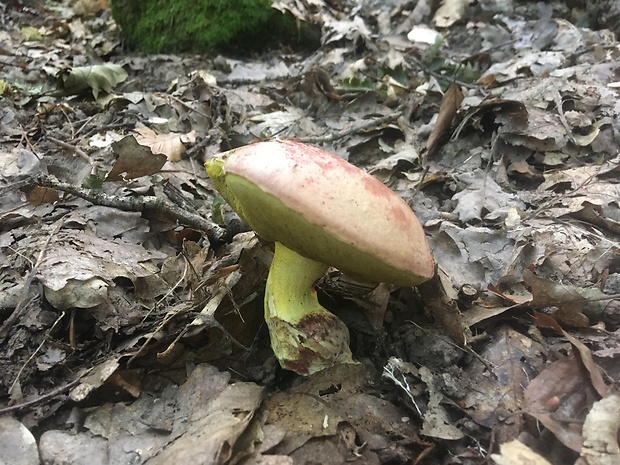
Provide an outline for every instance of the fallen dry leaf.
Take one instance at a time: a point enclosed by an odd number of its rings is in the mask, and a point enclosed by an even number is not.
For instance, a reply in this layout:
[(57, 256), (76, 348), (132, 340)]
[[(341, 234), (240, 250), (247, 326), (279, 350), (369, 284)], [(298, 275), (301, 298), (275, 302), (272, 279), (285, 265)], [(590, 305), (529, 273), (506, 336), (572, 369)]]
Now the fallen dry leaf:
[(524, 393), (524, 401), (523, 410), (543, 424), (563, 444), (574, 451), (579, 452), (582, 446), (581, 430), (586, 414), (590, 410), (597, 395), (588, 379), (587, 372), (574, 355), (553, 362), (549, 365), (529, 383)]
[(471, 0), (442, 0), (440, 7), (436, 10), (433, 21), (436, 26), (441, 28), (445, 28), (449, 27), (461, 19), (467, 8), (471, 2)]
[(439, 113), (433, 129), (426, 142), (427, 156), (431, 157), (437, 149), (441, 138), (449, 128), (464, 97), (459, 85), (453, 81), (442, 97)]
[(589, 374), (592, 385), (596, 390), (600, 396), (605, 397), (609, 395), (613, 392), (613, 387), (609, 385), (604, 381), (602, 368), (595, 363), (590, 349), (577, 339), (565, 331), (561, 327), (555, 319), (547, 315), (545, 315), (534, 311), (534, 320), (538, 326), (553, 328), (556, 331), (564, 335), (577, 350), (584, 366)]
[(162, 154), (166, 155), (168, 161), (172, 162), (176, 162), (180, 161), (182, 155), (186, 150), (184, 143), (193, 143), (196, 138), (195, 130), (185, 134), (169, 133), (159, 134), (147, 127), (137, 127), (133, 130), (136, 134), (136, 141), (140, 144), (151, 148), (153, 154)]
[(523, 408), (525, 391), (532, 378), (543, 369), (546, 352), (544, 347), (527, 335), (518, 332), (506, 326), (501, 326), (492, 342), (480, 352), (481, 361), (477, 361), (465, 370), (466, 377), (470, 380), (471, 388), (466, 391), (462, 402), (468, 413), (477, 423), (494, 429), (499, 442), (508, 441), (516, 436), (523, 426), (524, 421), (520, 413)]
[(620, 429), (620, 395), (616, 394), (600, 400), (593, 405), (585, 420), (583, 427), (583, 447), (580, 455), (588, 465), (612, 465), (620, 463), (620, 447), (618, 443), (618, 433)]
[(517, 440), (512, 441), (500, 445), (500, 454), (492, 454), (491, 457), (496, 464), (497, 465), (552, 465), (552, 464), (524, 444)]
[(119, 181), (123, 179), (134, 179), (142, 176), (151, 175), (157, 173), (165, 163), (168, 158), (163, 154), (154, 153), (151, 149), (138, 143), (134, 136), (126, 136), (121, 140), (112, 144), (113, 149), (118, 156), (112, 169), (105, 180), (110, 181)]
[(551, 306), (558, 308), (558, 311), (554, 313), (554, 317), (561, 323), (574, 327), (588, 327), (589, 321), (582, 311), (587, 298), (581, 295), (578, 288), (557, 283), (537, 277), (535, 274), (528, 270), (523, 270), (523, 279), (525, 284), (530, 290), (532, 294), (532, 299), (529, 305), (535, 308), (539, 308)]

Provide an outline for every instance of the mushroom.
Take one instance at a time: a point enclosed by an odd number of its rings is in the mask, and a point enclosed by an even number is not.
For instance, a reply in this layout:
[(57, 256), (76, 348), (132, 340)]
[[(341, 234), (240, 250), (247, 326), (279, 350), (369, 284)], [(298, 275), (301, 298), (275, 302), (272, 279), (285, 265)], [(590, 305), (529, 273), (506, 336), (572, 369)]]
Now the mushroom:
[(434, 273), (434, 264), (424, 232), (417, 218), (406, 202), (375, 178), (339, 157), (317, 148), (293, 141), (272, 140), (260, 142), (226, 152), (207, 161), (205, 167), (216, 188), (235, 211), (262, 239), (275, 242), (275, 251), (266, 284), (264, 308), (272, 348), (282, 367), (306, 376), (339, 363), (354, 363), (349, 347), (349, 331), (343, 322), (319, 304), (314, 284), (331, 266), (362, 281), (374, 283), (384, 282), (404, 286), (415, 286), (431, 278)]

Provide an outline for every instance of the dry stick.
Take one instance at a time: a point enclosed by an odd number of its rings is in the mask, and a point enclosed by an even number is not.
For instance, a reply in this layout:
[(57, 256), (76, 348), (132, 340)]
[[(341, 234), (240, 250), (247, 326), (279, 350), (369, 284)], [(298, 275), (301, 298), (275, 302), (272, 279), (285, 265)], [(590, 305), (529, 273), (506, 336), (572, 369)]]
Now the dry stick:
[(50, 136), (46, 136), (48, 140), (77, 155), (83, 159), (91, 165), (95, 165), (96, 163), (87, 153), (76, 147), (72, 145), (60, 140)]
[[(533, 211), (523, 216), (522, 221), (534, 218), (536, 218), (540, 215), (545, 211), (549, 209), (555, 204), (557, 204), (571, 195), (576, 194), (580, 189), (584, 187), (595, 179), (598, 175), (598, 173), (589, 176), (582, 182), (577, 186), (560, 194), (560, 195), (549, 200), (544, 202)], [(601, 168), (599, 166), (599, 171)]]
[(372, 129), (377, 128), (384, 124), (390, 123), (397, 120), (401, 115), (401, 113), (394, 113), (389, 115), (369, 121), (363, 124), (342, 131), (329, 134), (322, 136), (312, 136), (297, 138), (295, 140), (305, 143), (316, 143), (331, 142), (338, 139), (360, 132)]
[[(94, 135), (108, 130), (123, 129), (132, 129), (135, 127), (135, 123), (131, 122), (132, 123), (126, 122), (128, 123), (112, 123), (104, 125), (98, 125), (89, 129), (83, 136), (83, 138), (88, 138)], [(76, 134), (79, 134), (88, 123), (88, 120), (83, 126), (79, 128)]]
[(195, 113), (208, 119), (212, 117), (211, 116), (200, 111), (187, 102), (184, 101), (177, 97), (171, 95), (165, 94), (163, 95), (165, 95), (169, 98), (177, 102), (188, 109), (189, 110)]
[(25, 402), (4, 408), (0, 408), (0, 415), (17, 411), (39, 404), (47, 400), (57, 396), (65, 392), (78, 385), (81, 380), (81, 377), (76, 379), (65, 385), (55, 389), (35, 399)]
[(97, 117), (97, 115), (93, 115), (93, 116), (86, 118), (86, 120), (76, 121), (75, 124), (80, 124), (80, 125), (77, 130), (77, 131), (74, 132), (73, 137), (74, 138), (92, 121)]
[(572, 143), (577, 145), (577, 143), (574, 136), (573, 131), (568, 122), (565, 115), (562, 105), (562, 97), (557, 89), (553, 89), (554, 105), (555, 103), (557, 113), (564, 128), (569, 138)]
[(31, 141), (26, 132), (20, 124), (20, 129), (22, 130), (22, 134), (20, 144), (25, 141), (25, 142), (29, 149), (35, 157), (39, 160), (41, 160), (41, 156), (37, 155), (37, 151)]
[(198, 215), (180, 208), (166, 199), (153, 196), (125, 197), (114, 196), (95, 190), (85, 188), (61, 181), (51, 175), (41, 175), (36, 178), (36, 184), (69, 193), (84, 199), (94, 204), (115, 208), (125, 211), (132, 211), (139, 212), (150, 211), (162, 213), (184, 224), (205, 232), (210, 240), (216, 242), (224, 240), (226, 235), (226, 230)]

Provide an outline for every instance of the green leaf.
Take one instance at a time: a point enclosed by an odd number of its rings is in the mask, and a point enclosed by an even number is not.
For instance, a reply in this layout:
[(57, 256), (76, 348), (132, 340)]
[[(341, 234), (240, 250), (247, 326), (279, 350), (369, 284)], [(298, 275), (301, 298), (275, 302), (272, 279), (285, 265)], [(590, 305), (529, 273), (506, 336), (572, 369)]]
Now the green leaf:
[(65, 91), (68, 95), (78, 95), (89, 89), (91, 90), (93, 95), (96, 99), (102, 90), (107, 93), (111, 93), (114, 87), (127, 79), (128, 75), (122, 66), (113, 64), (78, 67), (68, 70), (61, 71), (59, 74), (59, 87)]
[(345, 90), (349, 92), (372, 92), (376, 90), (376, 86), (374, 81), (370, 79), (362, 79), (354, 77), (344, 79), (340, 83), (340, 87)]

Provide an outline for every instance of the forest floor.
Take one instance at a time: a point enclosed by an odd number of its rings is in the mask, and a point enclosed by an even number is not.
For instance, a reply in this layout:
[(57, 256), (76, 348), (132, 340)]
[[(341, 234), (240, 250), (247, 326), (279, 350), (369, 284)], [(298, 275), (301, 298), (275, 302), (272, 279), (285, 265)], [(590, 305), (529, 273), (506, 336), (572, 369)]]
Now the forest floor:
[[(431, 2), (382, 1), (304, 2), (276, 2), (322, 28), (321, 47), (301, 53), (286, 46), (248, 57), (220, 55), (142, 55), (126, 51), (104, 2), (10, 2), (0, 4), (0, 464), (386, 464), (611, 465), (620, 463), (618, 436), (620, 425), (620, 98), (620, 45), (612, 30), (579, 27), (589, 16), (560, 2), (447, 2), (453, 9), (434, 9)], [(206, 159), (231, 148), (272, 137), (296, 139), (332, 152), (377, 177), (410, 204), (423, 225), (438, 268), (437, 280), (417, 288), (359, 287), (333, 269), (317, 285), (322, 304), (348, 324), (356, 364), (340, 365), (305, 378), (280, 369), (271, 350), (263, 316), (263, 292), (274, 247), (246, 228), (219, 197), (203, 168)]]

